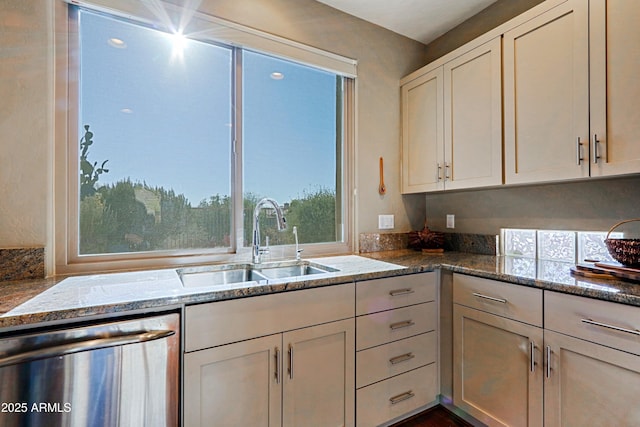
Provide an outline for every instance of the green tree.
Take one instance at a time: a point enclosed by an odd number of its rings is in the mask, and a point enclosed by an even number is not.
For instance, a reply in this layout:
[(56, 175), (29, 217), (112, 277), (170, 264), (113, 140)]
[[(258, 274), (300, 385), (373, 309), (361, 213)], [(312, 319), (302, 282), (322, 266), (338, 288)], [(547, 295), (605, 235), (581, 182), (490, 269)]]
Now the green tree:
[(90, 130), (90, 125), (84, 125), (85, 133), (80, 142), (80, 194), (81, 200), (88, 196), (93, 196), (96, 192), (96, 184), (101, 174), (110, 172), (104, 167), (109, 160), (105, 160), (99, 168), (97, 162), (91, 163), (88, 159), (88, 152), (89, 148), (93, 143), (93, 134)]

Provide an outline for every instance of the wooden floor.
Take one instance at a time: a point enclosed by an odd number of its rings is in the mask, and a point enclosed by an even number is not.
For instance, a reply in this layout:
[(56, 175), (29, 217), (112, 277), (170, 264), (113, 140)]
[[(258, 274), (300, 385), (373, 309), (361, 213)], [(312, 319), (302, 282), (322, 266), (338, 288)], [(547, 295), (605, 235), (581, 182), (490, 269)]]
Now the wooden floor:
[(393, 426), (394, 427), (472, 427), (472, 425), (463, 420), (443, 407), (441, 406), (437, 406)]

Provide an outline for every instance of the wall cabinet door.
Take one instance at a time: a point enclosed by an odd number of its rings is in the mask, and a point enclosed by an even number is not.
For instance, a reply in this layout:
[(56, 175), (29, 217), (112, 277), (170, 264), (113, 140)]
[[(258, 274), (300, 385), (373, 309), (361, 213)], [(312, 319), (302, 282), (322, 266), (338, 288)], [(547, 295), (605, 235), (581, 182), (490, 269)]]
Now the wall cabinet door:
[(589, 176), (589, 99), (588, 2), (581, 0), (569, 0), (504, 34), (504, 83), (505, 181), (508, 184), (572, 179)]
[(402, 194), (439, 190), (444, 189), (443, 176), (443, 104), (443, 67), (439, 67), (402, 86)]
[(562, 426), (640, 426), (640, 407), (637, 400), (640, 395), (640, 356), (631, 354), (550, 331), (545, 331), (545, 348), (548, 348), (547, 373), (545, 380), (545, 427)]
[(350, 319), (284, 333), (283, 340), (286, 360), (285, 364), (283, 387), (283, 427), (308, 425), (329, 426), (353, 426), (355, 421), (354, 416), (355, 394), (354, 363), (355, 346), (354, 335), (355, 321)]
[(591, 176), (605, 176), (640, 172), (640, 86), (637, 82), (640, 71), (640, 29), (637, 24), (640, 13), (640, 2), (625, 0), (590, 0), (590, 50), (591, 138), (592, 157), (591, 162)]
[(281, 356), (281, 334), (269, 336), (190, 353), (184, 355), (184, 425), (188, 427), (202, 427), (214, 425), (227, 426), (281, 426), (281, 389), (280, 382), (282, 375), (280, 364)]
[(460, 56), (444, 65), (444, 145), (445, 189), (459, 189), (502, 184), (502, 89), (501, 38), (497, 38)]
[(490, 426), (543, 426), (543, 378), (542, 359), (543, 329), (470, 308), (454, 304), (454, 404), (474, 417)]

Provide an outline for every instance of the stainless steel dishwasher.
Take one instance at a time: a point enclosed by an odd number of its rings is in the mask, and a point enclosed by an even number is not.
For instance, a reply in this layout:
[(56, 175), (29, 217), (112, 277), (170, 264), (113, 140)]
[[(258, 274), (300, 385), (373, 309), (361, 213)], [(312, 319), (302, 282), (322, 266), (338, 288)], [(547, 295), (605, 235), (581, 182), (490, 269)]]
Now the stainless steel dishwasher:
[(0, 339), (0, 427), (66, 427), (147, 426), (178, 426), (179, 376), (179, 315), (172, 313), (163, 315), (77, 327), (61, 330), (23, 335)]

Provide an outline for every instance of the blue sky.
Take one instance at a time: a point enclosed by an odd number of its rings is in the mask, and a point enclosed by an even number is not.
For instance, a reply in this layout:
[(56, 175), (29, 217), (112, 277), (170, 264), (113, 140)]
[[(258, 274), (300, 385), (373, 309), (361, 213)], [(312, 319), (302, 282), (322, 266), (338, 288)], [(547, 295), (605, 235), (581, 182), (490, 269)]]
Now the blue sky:
[[(196, 206), (200, 200), (216, 194), (229, 195), (229, 187), (232, 108), (230, 104), (232, 61), (229, 49), (187, 39), (181, 52), (176, 49), (174, 36), (82, 11), (81, 16), (81, 82), (80, 137), (86, 123), (94, 134), (94, 142), (89, 151), (89, 161), (107, 161), (109, 173), (101, 175), (99, 183), (112, 183), (126, 178), (182, 193)], [(271, 197), (283, 203), (319, 187), (333, 189), (335, 185), (335, 131), (331, 125), (335, 119), (335, 75), (246, 51), (243, 60), (244, 82), (244, 109), (245, 191)], [(272, 79), (271, 74), (276, 71), (285, 75), (281, 80)], [(125, 46), (114, 45), (112, 38), (120, 39)]]

